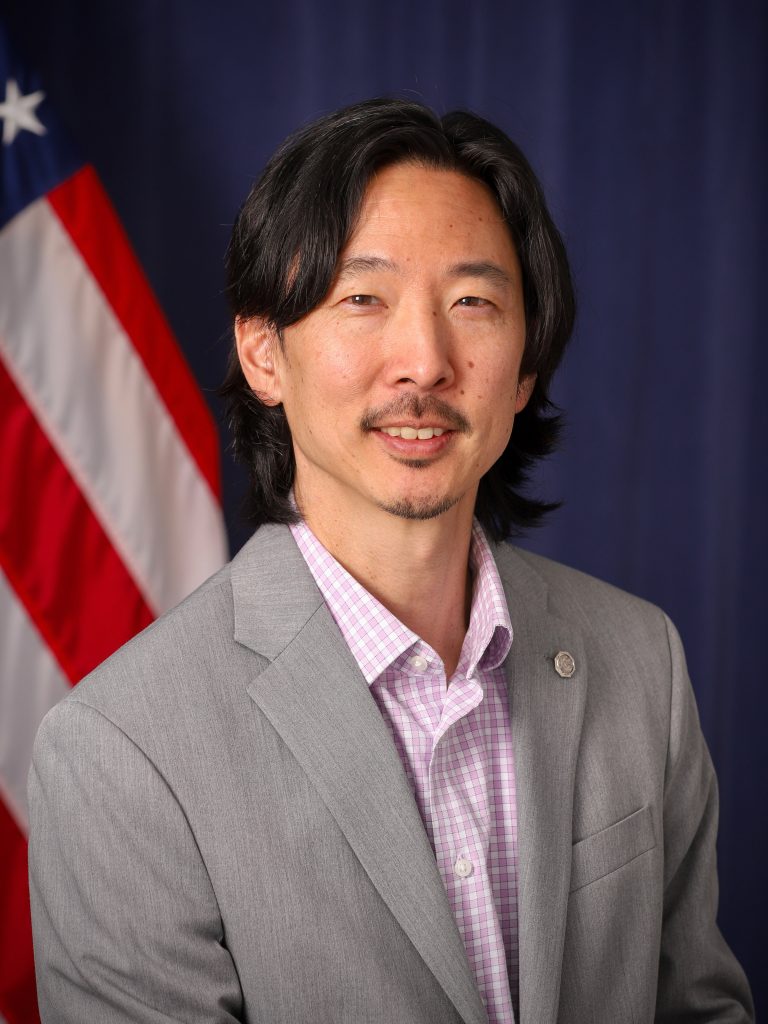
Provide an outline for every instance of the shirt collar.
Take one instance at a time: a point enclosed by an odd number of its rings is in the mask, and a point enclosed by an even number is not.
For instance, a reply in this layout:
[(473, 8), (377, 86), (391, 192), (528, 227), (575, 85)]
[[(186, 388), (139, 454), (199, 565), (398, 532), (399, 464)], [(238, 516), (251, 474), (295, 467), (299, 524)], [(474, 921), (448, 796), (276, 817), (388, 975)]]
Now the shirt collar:
[(470, 550), (470, 569), (473, 580), (473, 587), (469, 626), (462, 649), (459, 666), (463, 668), (466, 657), (466, 673), (471, 676), (477, 668), (488, 670), (498, 667), (507, 656), (513, 639), (513, 631), (504, 590), (492, 552), (480, 524), (474, 520)]
[[(303, 520), (289, 528), (327, 605), (363, 675), (370, 685), (407, 650), (421, 641), (417, 635), (401, 622), (356, 580), (326, 549)], [(470, 569), (473, 580), (470, 621), (459, 661), (459, 669), (470, 675), (476, 671), (495, 668), (502, 663), (510, 648), (513, 633), (505, 596), (493, 555), (480, 525), (474, 521), (470, 549)]]

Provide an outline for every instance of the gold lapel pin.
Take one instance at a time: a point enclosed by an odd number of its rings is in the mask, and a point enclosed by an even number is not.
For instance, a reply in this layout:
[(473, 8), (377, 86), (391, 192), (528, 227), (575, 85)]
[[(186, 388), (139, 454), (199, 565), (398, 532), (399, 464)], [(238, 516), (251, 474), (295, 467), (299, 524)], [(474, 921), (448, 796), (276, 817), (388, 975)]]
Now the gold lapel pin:
[(554, 657), (554, 664), (555, 670), (560, 677), (568, 679), (574, 675), (576, 668), (576, 664), (572, 655), (566, 651), (559, 651)]

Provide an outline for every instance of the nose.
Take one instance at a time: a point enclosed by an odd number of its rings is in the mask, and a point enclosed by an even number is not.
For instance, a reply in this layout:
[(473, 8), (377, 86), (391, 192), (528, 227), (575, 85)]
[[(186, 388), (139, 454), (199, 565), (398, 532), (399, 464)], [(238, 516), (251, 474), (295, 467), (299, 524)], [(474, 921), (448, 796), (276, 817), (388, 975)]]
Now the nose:
[(427, 391), (444, 389), (452, 384), (455, 376), (452, 359), (450, 330), (439, 311), (430, 305), (425, 304), (417, 310), (412, 307), (393, 323), (394, 333), (389, 371), (390, 384), (397, 387), (405, 385)]

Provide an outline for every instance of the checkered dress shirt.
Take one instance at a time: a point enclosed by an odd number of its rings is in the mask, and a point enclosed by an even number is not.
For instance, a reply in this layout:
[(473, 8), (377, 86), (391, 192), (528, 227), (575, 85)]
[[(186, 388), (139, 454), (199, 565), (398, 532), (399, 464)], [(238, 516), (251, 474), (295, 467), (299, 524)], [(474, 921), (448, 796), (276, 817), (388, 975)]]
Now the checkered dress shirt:
[(392, 736), (419, 809), (479, 989), (492, 1024), (512, 1024), (518, 997), (517, 836), (516, 795), (506, 676), (502, 665), (512, 643), (512, 629), (503, 589), (491, 551), (478, 523), (473, 528), (470, 558), (473, 586), (470, 621), (454, 676), (447, 682), (442, 661), (434, 650), (398, 620), (331, 556), (303, 522), (290, 527), (298, 546), (375, 699)]

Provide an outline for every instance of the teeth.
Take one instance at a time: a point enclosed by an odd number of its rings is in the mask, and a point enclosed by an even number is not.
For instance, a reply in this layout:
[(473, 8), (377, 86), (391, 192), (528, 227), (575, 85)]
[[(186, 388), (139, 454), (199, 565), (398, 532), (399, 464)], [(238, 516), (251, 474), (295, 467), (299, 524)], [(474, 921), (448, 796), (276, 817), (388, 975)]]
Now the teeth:
[(381, 428), (383, 432), (392, 437), (401, 437), (405, 439), (429, 439), (440, 436), (445, 432), (443, 428), (436, 428), (428, 427), (416, 429), (411, 427), (403, 426), (405, 427), (387, 427)]

